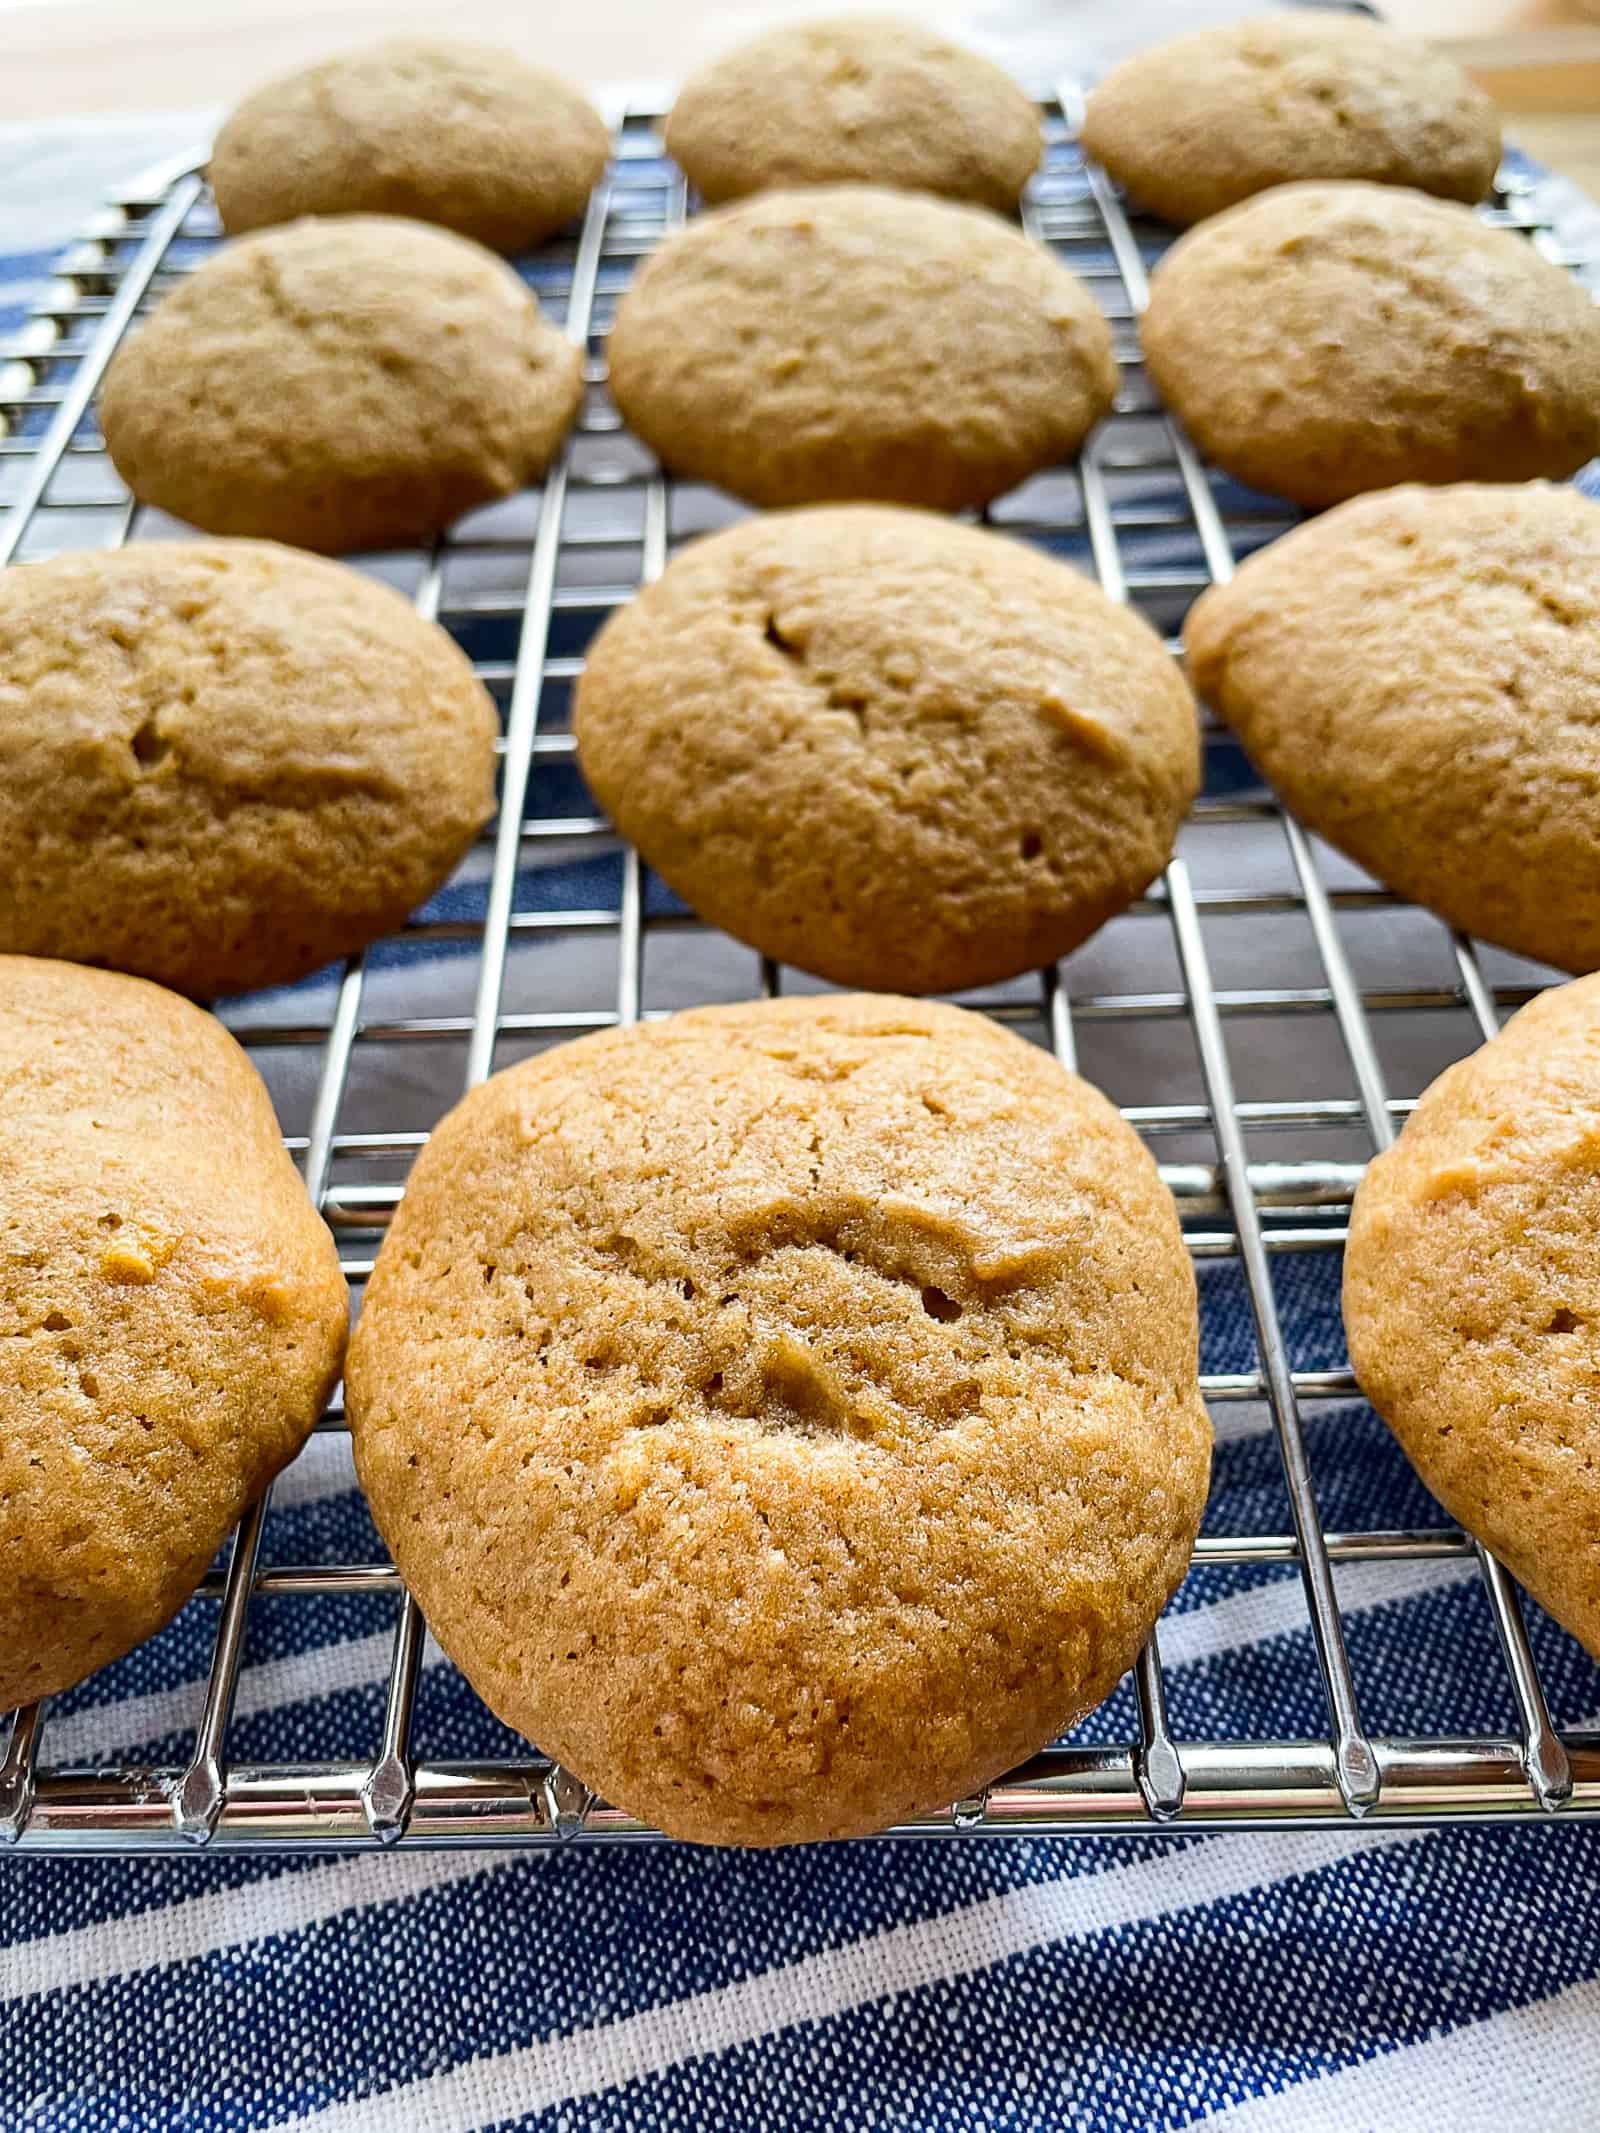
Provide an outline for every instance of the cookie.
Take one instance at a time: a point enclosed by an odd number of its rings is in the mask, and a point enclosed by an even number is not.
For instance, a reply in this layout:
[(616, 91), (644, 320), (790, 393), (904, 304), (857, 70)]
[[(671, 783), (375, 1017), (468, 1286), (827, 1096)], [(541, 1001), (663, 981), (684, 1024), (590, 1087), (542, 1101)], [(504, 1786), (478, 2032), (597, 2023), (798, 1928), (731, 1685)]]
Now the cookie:
[(268, 1095), (242, 1050), (216, 1020), (170, 993), (135, 979), (46, 960), (0, 956), (0, 1336), (0, 1710), (65, 1689), (159, 1630), (185, 1603), (243, 1510), (302, 1445), (337, 1378), (348, 1316), (336, 1249), (284, 1151)]
[(580, 352), (541, 318), (534, 297), (502, 261), (463, 238), (395, 218), (357, 217), (305, 221), (259, 232), (225, 246), (166, 297), (114, 355), (101, 393), (100, 418), (108, 452), (135, 497), (211, 533), (260, 536), (331, 554), (429, 540), (467, 509), (512, 492), (542, 470), (572, 423), (582, 392)]
[(1210, 1432), (1197, 1387), (1195, 1287), (1171, 1202), (1149, 1157), (1110, 1105), (1038, 1048), (959, 1008), (836, 995), (711, 1008), (565, 1045), (498, 1075), (458, 1105), (423, 1151), (379, 1257), (352, 1347), (346, 1384), (358, 1471), (384, 1536), (439, 1641), (497, 1713), (609, 1799), (680, 1838), (759, 1845), (847, 1836), (939, 1809), (992, 1781), (1104, 1698), (1129, 1666), (1184, 1570), (1206, 1496)]
[(1148, 212), (1181, 226), (1197, 222), (1272, 186), (1299, 180), (1360, 180), (1407, 187), (1471, 204), (1489, 193), (1501, 155), (1500, 125), (1494, 102), (1444, 53), (1362, 17), (1307, 10), (1272, 14), (1194, 31), (1137, 54), (1112, 70), (1087, 96), (1081, 144)]
[(1571, 489), (1533, 485), (1397, 489), (1354, 500), (1255, 554), (1230, 584), (1211, 588), (1192, 609), (1184, 635), (1191, 681), (1229, 723), (1295, 814), (1385, 883), (1480, 938), (1573, 971), (1600, 967), (1600, 727), (1600, 505)]
[(680, 92), (666, 126), (666, 147), (706, 202), (718, 203), (775, 188), (846, 182), (898, 187), (966, 201), (1011, 214), (1041, 155), (1039, 116), (1033, 102), (999, 66), (907, 20), (869, 15), (782, 26), (743, 44), (696, 75)]
[(67, 556), (0, 572), (0, 949), (128, 969), (199, 998), (290, 981), (391, 931), (449, 875), (494, 806), (495, 706), (452, 640), (389, 588), (317, 557), (254, 542), (193, 542)]
[(1535, 1598), (1600, 1659), (1600, 1176), (1600, 979), (1590, 977), (1539, 996), (1480, 1051), (1446, 1071), (1423, 1096), (1394, 1148), (1369, 1166), (1355, 1199), (1345, 1262), (1344, 1313), (1351, 1358), (1363, 1389), (1445, 1510), (1500, 1558)]
[(1155, 270), (1141, 332), (1149, 374), (1202, 448), (1219, 466), (1252, 486), (1314, 508), (1404, 481), (1516, 480), (1570, 475), (1600, 449), (1600, 310), (1582, 287), (1514, 232), (1487, 226), (1465, 207), (1394, 187), (1348, 184), (1282, 186), (1214, 217), (1181, 239)]
[(500, 252), (536, 244), (580, 215), (610, 156), (607, 124), (580, 93), (558, 76), (493, 47), (441, 38), (402, 37), (349, 52), (272, 81), (235, 108), (215, 138), (208, 172), (223, 227), (231, 235), (309, 215), (377, 214), (441, 225)]
[(1072, 452), (1111, 403), (1118, 378), (1108, 326), (1085, 287), (1042, 247), (983, 211), (888, 189), (842, 186), (771, 193), (698, 217), (645, 263), (619, 305), (609, 346), (611, 389), (628, 423), (677, 473), (711, 482), (761, 506), (863, 498), (955, 510), (979, 505)]
[(591, 649), (575, 700), (574, 726), (586, 781), (626, 837), (700, 914), (768, 954), (843, 984), (906, 992), (951, 992), (1013, 975), (1059, 958), (1140, 893), (1165, 864), (1199, 778), (1195, 708), (1178, 670), (1151, 629), (1074, 570), (1015, 540), (928, 514), (856, 504), (752, 518), (693, 544), (606, 626)]

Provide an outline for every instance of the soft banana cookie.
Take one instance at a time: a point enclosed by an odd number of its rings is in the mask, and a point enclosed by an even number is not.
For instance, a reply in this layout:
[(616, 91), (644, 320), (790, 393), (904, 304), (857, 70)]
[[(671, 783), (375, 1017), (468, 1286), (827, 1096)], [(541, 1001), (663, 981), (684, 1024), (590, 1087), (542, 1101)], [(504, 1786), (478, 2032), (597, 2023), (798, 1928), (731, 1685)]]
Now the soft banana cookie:
[(1600, 587), (1600, 505), (1571, 489), (1534, 485), (1397, 489), (1353, 500), (1255, 554), (1230, 584), (1210, 589), (1192, 609), (1184, 635), (1190, 674), (1299, 818), (1388, 884), (1478, 937), (1572, 971), (1600, 967)]
[(111, 460), (135, 497), (211, 533), (260, 536), (331, 554), (428, 541), (472, 506), (507, 495), (542, 471), (572, 423), (582, 391), (580, 351), (541, 317), (534, 297), (504, 262), (465, 238), (399, 218), (352, 216), (303, 221), (257, 232), (224, 247), (166, 297), (114, 355), (102, 389), (99, 416)]
[(837, 186), (765, 194), (696, 218), (647, 261), (621, 301), (609, 343), (611, 389), (630, 426), (678, 473), (714, 483), (760, 506), (868, 498), (954, 510), (982, 504), (1041, 468), (1069, 456), (1111, 404), (1118, 378), (1109, 328), (1086, 288), (1043, 247), (985, 211), (884, 188)]
[(1012, 78), (990, 61), (906, 19), (854, 16), (778, 27), (741, 45), (694, 76), (680, 92), (666, 127), (666, 146), (706, 202), (717, 203), (776, 187), (852, 182), (891, 186), (946, 196), (1011, 214), (1041, 155), (1038, 109)]
[(1341, 183), (1284, 185), (1218, 215), (1182, 237), (1155, 270), (1141, 331), (1147, 366), (1163, 396), (1214, 462), (1250, 485), (1313, 508), (1407, 481), (1517, 480), (1570, 475), (1600, 449), (1600, 309), (1577, 280), (1539, 255), (1523, 235), (1485, 225), (1466, 207), (1391, 186)]
[(497, 48), (443, 38), (401, 37), (340, 55), (269, 82), (234, 109), (215, 139), (208, 172), (223, 226), (231, 235), (307, 215), (379, 214), (439, 224), (501, 252), (538, 243), (581, 213), (610, 156), (607, 124), (580, 93), (560, 77)]
[(1345, 1264), (1344, 1311), (1351, 1358), (1364, 1390), (1445, 1510), (1493, 1551), (1545, 1607), (1600, 1657), (1600, 981), (1593, 976), (1540, 995), (1480, 1051), (1450, 1069), (1425, 1093), (1394, 1148), (1370, 1165), (1355, 1200)]
[(991, 1781), (1103, 1699), (1130, 1664), (1183, 1571), (1206, 1497), (1210, 1431), (1197, 1388), (1196, 1292), (1172, 1204), (1149, 1157), (1113, 1109), (1040, 1049), (963, 1010), (880, 997), (834, 996), (705, 1009), (563, 1046), (490, 1079), (444, 1120), (418, 1161), (369, 1287), (346, 1378), (358, 1469), (384, 1536), (438, 1639), (495, 1711), (608, 1798), (681, 1838), (756, 1845), (847, 1836), (939, 1809)]
[(497, 719), (492, 701), (451, 639), (389, 588), (318, 557), (254, 542), (153, 543), (29, 564), (0, 573), (0, 949), (118, 967), (203, 998), (293, 980), (393, 929), (448, 876), (493, 808)]
[(1076, 571), (1011, 538), (922, 513), (858, 504), (755, 517), (690, 545), (642, 595), (614, 615), (590, 650), (573, 718), (585, 778), (624, 834), (700, 914), (768, 954), (841, 983), (905, 992), (948, 992), (1008, 977), (1062, 956), (1140, 893), (1165, 864), (1199, 778), (1197, 720), (1186, 685), (1153, 631)]
[(335, 1248), (285, 1154), (267, 1092), (238, 1044), (210, 1015), (144, 981), (46, 960), (0, 956), (0, 1679), (0, 1710), (66, 1688), (157, 1631), (181, 1608), (244, 1508), (301, 1447), (338, 1375), (348, 1308)]
[(1269, 14), (1185, 34), (1131, 57), (1112, 70), (1087, 97), (1082, 145), (1148, 211), (1176, 224), (1192, 224), (1272, 186), (1299, 180), (1370, 180), (1473, 203), (1489, 192), (1502, 151), (1499, 119), (1491, 98), (1447, 55), (1371, 20), (1310, 9)]

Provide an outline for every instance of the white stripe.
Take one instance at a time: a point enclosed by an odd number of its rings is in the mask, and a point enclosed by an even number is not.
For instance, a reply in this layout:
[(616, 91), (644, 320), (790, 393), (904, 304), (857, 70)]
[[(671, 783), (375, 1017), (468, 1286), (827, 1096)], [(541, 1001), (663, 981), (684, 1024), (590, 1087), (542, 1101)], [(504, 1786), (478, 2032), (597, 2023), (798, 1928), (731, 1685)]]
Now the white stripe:
[[(0, 1951), (0, 1997), (9, 2002), (36, 1994), (103, 1983), (112, 1978), (196, 1959), (216, 1950), (256, 1943), (274, 1935), (294, 1933), (347, 1911), (408, 1900), (429, 1889), (507, 1869), (515, 1854), (441, 1851), (342, 1858), (298, 1872), (288, 1872), (237, 1888), (222, 1888), (129, 1916), (20, 1943)], [(525, 1856), (544, 1864), (553, 1854), (536, 1851)]]
[(273, 1508), (310, 1504), (354, 1492), (357, 1487), (349, 1438), (341, 1433), (328, 1432), (313, 1437), (275, 1483), (272, 1501)]
[(733, 1984), (592, 2028), (475, 2061), (372, 2095), (337, 2103), (291, 2124), (301, 2133), (464, 2133), (664, 2071), (684, 2060), (726, 2051), (803, 2023), (827, 2020), (868, 2004), (983, 1970), (1043, 1945), (1075, 1941), (1323, 1868), (1359, 1852), (1427, 1841), (1424, 1832), (1286, 1833), (1200, 1845), (1098, 1874), (1017, 1889), (935, 1918), (890, 1928)]
[[(1299, 1575), (1290, 1575), (1236, 1593), (1202, 1606), (1162, 1617), (1159, 1630), (1162, 1661), (1171, 1670), (1194, 1665), (1227, 1651), (1310, 1627), (1307, 1603)], [(1477, 1573), (1474, 1560), (1443, 1558), (1420, 1561), (1377, 1561), (1369, 1564), (1339, 1566), (1336, 1575), (1342, 1616), (1349, 1617), (1383, 1605), (1417, 1598), (1428, 1592), (1467, 1581)]]
[[(47, 1719), (41, 1742), (41, 1766), (61, 1766), (123, 1746), (152, 1742), (193, 1728), (203, 1707), (205, 1682), (198, 1679)], [(281, 1705), (332, 1694), (385, 1679), (394, 1637), (387, 1631), (248, 1666), (240, 1672), (235, 1708), (235, 1718), (248, 1717)]]
[(1224, 1401), (1209, 1408), (1215, 1444), (1219, 1445), (1265, 1434), (1272, 1425), (1271, 1412), (1264, 1400), (1245, 1402)]
[(1508, 2127), (1528, 2128), (1533, 2133), (1571, 2133), (1594, 2124), (1600, 2073), (1600, 1983), (1592, 1980), (1526, 2007), (1512, 2008), (1473, 2024), (1384, 2052), (1342, 2071), (1330, 2072), (1209, 2117), (1203, 2123), (1221, 2133), (1408, 2133), (1502, 2133)]

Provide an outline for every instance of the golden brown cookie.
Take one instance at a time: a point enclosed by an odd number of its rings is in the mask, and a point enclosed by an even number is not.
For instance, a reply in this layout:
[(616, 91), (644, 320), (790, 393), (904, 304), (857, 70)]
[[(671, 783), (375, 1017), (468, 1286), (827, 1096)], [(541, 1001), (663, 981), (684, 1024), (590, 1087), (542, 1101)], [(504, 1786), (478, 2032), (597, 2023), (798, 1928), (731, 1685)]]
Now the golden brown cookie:
[(452, 640), (389, 588), (320, 558), (255, 542), (194, 542), (73, 555), (0, 572), (0, 949), (116, 966), (202, 998), (295, 979), (393, 929), (448, 876), (494, 806), (495, 706)]
[(1111, 403), (1118, 377), (1108, 326), (1085, 287), (1043, 247), (983, 211), (888, 189), (844, 186), (765, 194), (696, 218), (645, 263), (618, 308), (609, 348), (612, 391), (629, 424), (677, 473), (712, 482), (761, 506), (863, 498), (955, 509), (982, 504), (1040, 468), (1069, 456)]
[(1483, 1049), (1445, 1072), (1424, 1095), (1394, 1148), (1370, 1165), (1355, 1200), (1345, 1263), (1344, 1312), (1351, 1357), (1363, 1388), (1445, 1510), (1494, 1552), (1542, 1604), (1600, 1657), (1600, 981), (1591, 977), (1540, 995)]
[(1393, 187), (1350, 183), (1282, 186), (1214, 217), (1178, 241), (1155, 271), (1141, 333), (1151, 378), (1209, 457), (1248, 484), (1314, 508), (1403, 481), (1513, 480), (1570, 475), (1600, 449), (1600, 310), (1582, 287), (1513, 231), (1489, 227), (1463, 206)]
[(1600, 505), (1571, 489), (1532, 485), (1397, 489), (1353, 500), (1255, 554), (1230, 584), (1210, 589), (1192, 609), (1184, 635), (1191, 681), (1229, 723), (1296, 815), (1386, 883), (1481, 938), (1573, 971), (1600, 967), (1600, 728)]
[(399, 219), (359, 216), (292, 223), (231, 242), (165, 298), (114, 355), (101, 393), (100, 418), (109, 455), (135, 496), (211, 533), (261, 536), (331, 554), (427, 540), (472, 506), (509, 494), (541, 471), (571, 425), (582, 391), (580, 351), (540, 317), (535, 299), (506, 264), (464, 238)]
[(624, 834), (699, 913), (768, 954), (841, 983), (910, 992), (958, 991), (1056, 960), (1139, 894), (1164, 865), (1199, 778), (1196, 712), (1177, 668), (1149, 627), (1072, 569), (1013, 539), (927, 514), (856, 504), (752, 518), (683, 550), (659, 580), (613, 616), (590, 651), (573, 720), (585, 778)]
[(208, 172), (223, 226), (231, 235), (307, 215), (378, 214), (442, 225), (501, 252), (537, 243), (581, 214), (610, 157), (606, 123), (581, 94), (560, 77), (497, 48), (451, 39), (402, 36), (340, 55), (270, 82), (237, 106), (216, 136)]
[(1449, 56), (1372, 20), (1308, 9), (1272, 14), (1190, 32), (1131, 57), (1110, 72), (1087, 98), (1082, 145), (1148, 211), (1178, 225), (1197, 222), (1272, 186), (1299, 180), (1360, 180), (1403, 186), (1473, 204), (1492, 186), (1502, 149), (1495, 104)]
[(0, 955), (0, 1590), (0, 1710), (66, 1688), (159, 1630), (186, 1601), (244, 1508), (301, 1446), (337, 1377), (348, 1313), (336, 1251), (284, 1151), (267, 1091), (237, 1043), (213, 1018), (170, 993), (135, 979), (50, 961)]
[(1130, 1664), (1184, 1570), (1206, 1496), (1210, 1431), (1197, 1388), (1195, 1287), (1171, 1202), (1149, 1157), (1109, 1104), (1039, 1049), (963, 1010), (882, 997), (832, 996), (710, 1008), (568, 1044), (494, 1077), (447, 1117), (419, 1159), (379, 1258), (352, 1347), (347, 1385), (358, 1470), (385, 1538), (439, 1641), (497, 1713), (613, 1801), (681, 1838), (762, 1845), (857, 1834), (942, 1807), (991, 1781), (1103, 1699)]
[(890, 186), (946, 196), (1010, 214), (1039, 161), (1041, 144), (1038, 109), (1012, 78), (990, 61), (903, 18), (854, 16), (773, 28), (695, 74), (679, 94), (666, 127), (666, 146), (706, 202), (714, 204), (772, 188), (846, 182)]

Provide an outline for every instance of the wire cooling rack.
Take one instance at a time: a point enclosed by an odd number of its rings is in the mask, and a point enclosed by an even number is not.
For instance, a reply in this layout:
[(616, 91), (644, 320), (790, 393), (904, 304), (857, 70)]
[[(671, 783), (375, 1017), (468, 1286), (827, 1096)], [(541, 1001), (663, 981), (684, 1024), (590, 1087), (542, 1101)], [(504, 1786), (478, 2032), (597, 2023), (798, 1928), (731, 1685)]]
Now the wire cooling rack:
[[(1356, 1387), (1341, 1352), (1295, 1368), (1280, 1324), (1279, 1285), (1337, 1250), (1361, 1163), (1389, 1143), (1420, 1087), (1540, 987), (1541, 974), (1448, 934), (1316, 845), (1258, 784), (1227, 733), (1210, 726), (1207, 786), (1160, 886), (1063, 965), (974, 1001), (1099, 1080), (1154, 1149), (1183, 1212), (1208, 1332), (1224, 1318), (1253, 1361), (1203, 1378), (1220, 1439), (1254, 1427), (1276, 1448), (1272, 1515), (1204, 1530), (1191, 1576), (1276, 1577), (1273, 1596), (1293, 1602), (1310, 1723), (1293, 1739), (1188, 1727), (1172, 1715), (1158, 1632), (1120, 1695), (1080, 1733), (915, 1833), (1176, 1829), (1369, 1817), (1391, 1822), (1600, 1813), (1600, 1698), (1562, 1680), (1579, 1722), (1558, 1729), (1540, 1662), (1560, 1635), (1538, 1616), (1532, 1640), (1514, 1587), (1495, 1562), (1399, 1489), (1409, 1522), (1324, 1528), (1313, 1467), (1319, 1416), (1355, 1413)], [(567, 707), (586, 643), (607, 613), (661, 569), (675, 544), (736, 514), (714, 491), (668, 478), (623, 428), (604, 391), (606, 329), (632, 268), (686, 212), (682, 182), (661, 154), (658, 113), (630, 112), (581, 229), (524, 264), (543, 303), (589, 351), (586, 403), (575, 435), (539, 490), (470, 516), (432, 551), (368, 559), (462, 642), (503, 710), (500, 811), (455, 883), (397, 937), (317, 981), (224, 1008), (272, 1088), (291, 1145), (358, 1289), (417, 1147), (464, 1087), (539, 1046), (704, 1000), (811, 982), (758, 960), (678, 907), (595, 813), (576, 773)], [(507, 1734), (474, 1758), (446, 1760), (419, 1738), (419, 1703), (439, 1661), (390, 1564), (320, 1558), (287, 1509), (305, 1462), (349, 1460), (338, 1406), (170, 1631), (131, 1659), (135, 1705), (168, 1647), (188, 1696), (175, 1748), (139, 1763), (95, 1745), (99, 1682), (14, 1719), (0, 1766), (0, 1839), (56, 1852), (502, 1844), (650, 1835)], [(1077, 156), (1066, 92), (1042, 106), (1049, 153), (1023, 214), (1028, 230), (1088, 281), (1111, 319), (1123, 371), (1117, 407), (1076, 466), (1036, 478), (992, 509), (994, 525), (1082, 565), (1172, 642), (1190, 600), (1294, 516), (1204, 468), (1155, 400), (1138, 360), (1135, 321), (1166, 232), (1131, 218), (1108, 181)], [(67, 261), (40, 312), (0, 356), (0, 563), (171, 533), (159, 514), (133, 507), (105, 457), (90, 407), (108, 358), (131, 320), (219, 241), (204, 182), (191, 165), (148, 182), (109, 209)], [(1375, 1731), (1352, 1657), (1353, 1579), (1450, 1571), (1463, 1622), (1474, 1578), (1494, 1632), (1482, 1641), (1503, 1725), (1471, 1724), (1444, 1707), (1429, 1731)], [(330, 1753), (326, 1725), (308, 1729), (303, 1756), (241, 1753), (239, 1691), (256, 1635), (287, 1682), (300, 1649), (281, 1610), (379, 1609), (367, 1700), (321, 1695), (323, 1714), (348, 1708), (357, 1738)], [(1488, 211), (1558, 258), (1534, 180), (1509, 172)], [(1226, 1704), (1227, 1653), (1211, 1666)]]

